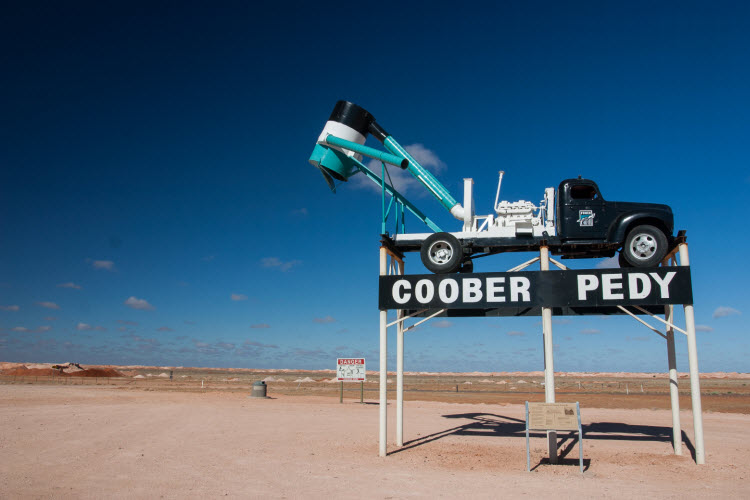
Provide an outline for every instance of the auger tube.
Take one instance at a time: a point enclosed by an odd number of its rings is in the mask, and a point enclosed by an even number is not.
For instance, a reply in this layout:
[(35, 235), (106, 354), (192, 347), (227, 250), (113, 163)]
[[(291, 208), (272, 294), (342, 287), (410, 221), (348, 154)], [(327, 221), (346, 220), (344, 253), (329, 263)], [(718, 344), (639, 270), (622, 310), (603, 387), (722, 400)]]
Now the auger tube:
[[(364, 146), (366, 135), (370, 134), (383, 144), (390, 154), (384, 153), (379, 159), (388, 163), (394, 163), (407, 170), (432, 193), (435, 198), (457, 219), (463, 221), (465, 209), (453, 197), (443, 184), (438, 181), (430, 172), (423, 167), (389, 134), (376, 121), (373, 115), (363, 108), (348, 101), (341, 100), (337, 102), (318, 140), (318, 145), (326, 147), (333, 147), (357, 160), (361, 159), (360, 153), (371, 157), (375, 156), (375, 150)], [(350, 171), (322, 170), (322, 172), (340, 180), (346, 180)], [(395, 162), (391, 155), (403, 158), (409, 163), (406, 167), (400, 162)], [(311, 159), (311, 163), (319, 168), (326, 166), (317, 164)], [(327, 179), (329, 186), (333, 186), (332, 180)], [(345, 141), (336, 143), (338, 138)], [(348, 140), (350, 147), (345, 147)]]

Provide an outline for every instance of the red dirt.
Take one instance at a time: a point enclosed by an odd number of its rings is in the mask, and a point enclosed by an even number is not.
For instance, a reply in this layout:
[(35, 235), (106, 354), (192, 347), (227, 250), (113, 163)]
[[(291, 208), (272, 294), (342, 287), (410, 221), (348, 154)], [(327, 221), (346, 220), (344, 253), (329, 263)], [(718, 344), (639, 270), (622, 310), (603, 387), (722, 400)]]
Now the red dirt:
[(50, 368), (27, 368), (24, 366), (13, 369), (3, 371), (3, 375), (16, 376), (22, 376), (26, 377), (33, 376), (69, 376), (61, 370)]
[(124, 375), (113, 368), (90, 368), (68, 373), (64, 372), (62, 368), (29, 368), (23, 365), (18, 367), (0, 371), (0, 374), (8, 376), (21, 376), (26, 377), (43, 376), (47, 377), (51, 376), (72, 377), (123, 377)]
[(75, 372), (68, 374), (69, 376), (76, 377), (123, 377), (124, 375), (114, 369), (110, 368), (89, 368), (81, 371)]

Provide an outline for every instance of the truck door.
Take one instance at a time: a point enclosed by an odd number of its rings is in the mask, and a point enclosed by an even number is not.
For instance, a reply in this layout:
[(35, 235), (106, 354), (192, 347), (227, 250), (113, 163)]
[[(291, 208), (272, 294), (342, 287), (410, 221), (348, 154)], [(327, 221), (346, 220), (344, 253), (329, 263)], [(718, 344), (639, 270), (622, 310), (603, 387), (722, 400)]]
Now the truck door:
[(606, 202), (602, 198), (597, 186), (591, 181), (579, 180), (575, 181), (564, 182), (559, 191), (561, 197), (559, 214), (560, 222), (560, 235), (562, 239), (595, 240), (602, 240), (606, 238), (607, 229), (609, 225)]

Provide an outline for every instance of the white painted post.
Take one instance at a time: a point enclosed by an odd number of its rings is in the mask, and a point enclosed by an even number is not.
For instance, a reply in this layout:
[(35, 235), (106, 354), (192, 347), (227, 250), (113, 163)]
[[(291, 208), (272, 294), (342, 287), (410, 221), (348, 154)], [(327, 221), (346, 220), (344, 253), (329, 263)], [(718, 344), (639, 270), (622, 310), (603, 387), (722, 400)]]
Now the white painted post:
[[(385, 457), (387, 453), (387, 310), (380, 310), (380, 390), (379, 413), (379, 457)], [(380, 253), (380, 275), (387, 275), (387, 253), (385, 248), (381, 246)]]
[[(673, 447), (675, 455), (682, 455), (682, 437), (680, 417), (678, 375), (677, 376), (674, 330), (673, 327), (668, 325), (666, 330), (667, 338), (668, 368), (672, 416), (673, 434)], [(673, 324), (674, 318), (674, 305), (665, 306), (665, 319), (668, 323)]]
[[(404, 332), (403, 321), (397, 324), (397, 397), (396, 418), (397, 422), (396, 433), (396, 443), (399, 447), (403, 446), (403, 404), (404, 382)], [(397, 318), (401, 319), (403, 315), (402, 310), (398, 310)]]
[[(555, 398), (554, 366), (553, 359), (552, 324), (551, 320), (552, 316), (551, 308), (542, 307), (542, 314), (543, 337), (544, 351), (545, 400), (546, 403), (555, 403)], [(548, 441), (549, 461), (553, 464), (557, 464), (557, 436), (556, 431), (547, 431)], [(540, 247), (540, 267), (542, 271), (549, 271), (549, 251), (547, 246)]]
[[(695, 443), (696, 463), (700, 465), (705, 463), (705, 457), (702, 412), (698, 363), (694, 311), (693, 305), (687, 304), (684, 307), (687, 336), (687, 340), (691, 393)], [(679, 243), (680, 266), (689, 266), (689, 257), (687, 243)]]

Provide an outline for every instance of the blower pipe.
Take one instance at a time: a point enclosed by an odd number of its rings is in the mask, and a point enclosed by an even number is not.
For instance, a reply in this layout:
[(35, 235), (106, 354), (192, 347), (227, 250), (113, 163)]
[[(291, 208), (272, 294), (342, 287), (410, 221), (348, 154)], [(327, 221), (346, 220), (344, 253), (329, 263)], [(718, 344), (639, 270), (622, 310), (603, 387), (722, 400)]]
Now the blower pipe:
[[(338, 154), (353, 156), (359, 161), (362, 154), (379, 159), (388, 163), (395, 164), (405, 169), (428, 189), (431, 194), (457, 219), (464, 221), (464, 208), (457, 202), (446, 188), (427, 170), (422, 166), (377, 122), (372, 114), (354, 103), (342, 100), (337, 102), (319, 138), (309, 162), (321, 169), (330, 187), (334, 187), (330, 177), (345, 181), (353, 173), (344, 164), (321, 149), (330, 148), (337, 150)], [(391, 155), (363, 146), (368, 133), (380, 141)], [(336, 138), (345, 139), (337, 144)], [(382, 156), (373, 156), (378, 152)]]

